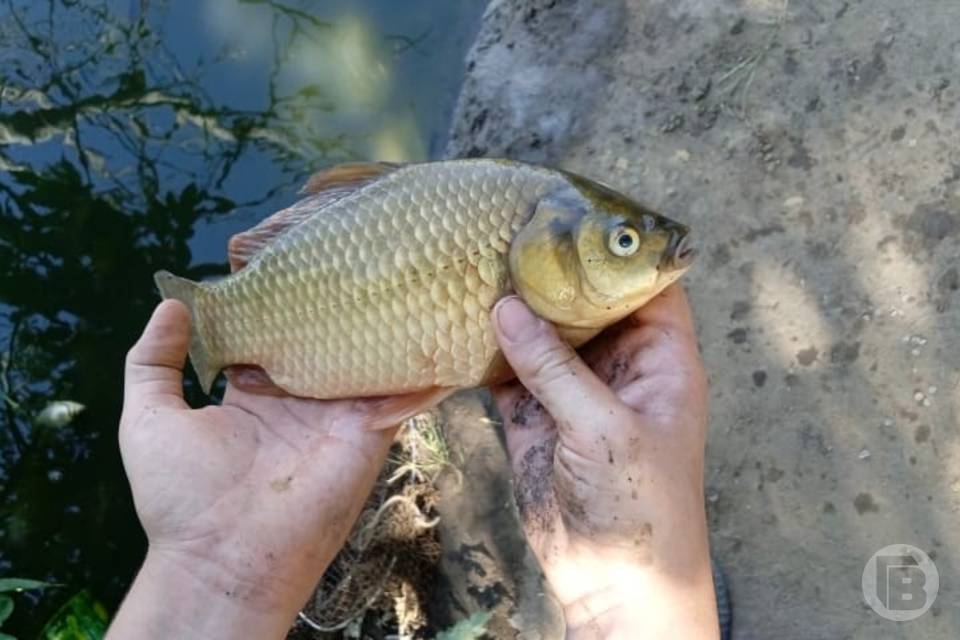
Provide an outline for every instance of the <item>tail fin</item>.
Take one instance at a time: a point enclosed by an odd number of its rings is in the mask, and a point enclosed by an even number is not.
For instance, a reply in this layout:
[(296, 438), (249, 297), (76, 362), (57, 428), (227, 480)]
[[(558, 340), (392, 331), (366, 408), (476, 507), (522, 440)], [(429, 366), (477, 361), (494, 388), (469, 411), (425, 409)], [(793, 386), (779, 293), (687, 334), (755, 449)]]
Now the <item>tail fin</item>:
[(154, 276), (155, 283), (164, 299), (176, 299), (186, 305), (190, 312), (191, 318), (191, 333), (189, 349), (190, 360), (204, 392), (209, 394), (213, 384), (222, 367), (207, 349), (200, 330), (195, 310), (195, 297), (202, 288), (202, 284), (174, 275), (166, 271), (157, 271)]

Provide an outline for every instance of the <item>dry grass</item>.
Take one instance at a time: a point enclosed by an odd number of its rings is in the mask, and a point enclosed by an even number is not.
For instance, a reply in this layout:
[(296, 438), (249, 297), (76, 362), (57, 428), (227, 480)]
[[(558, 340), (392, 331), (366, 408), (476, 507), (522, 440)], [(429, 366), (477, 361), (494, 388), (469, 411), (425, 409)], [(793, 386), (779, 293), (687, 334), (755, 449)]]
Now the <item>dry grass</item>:
[(733, 113), (745, 119), (749, 119), (748, 106), (748, 98), (757, 72), (762, 63), (776, 44), (788, 17), (790, 0), (783, 0), (783, 7), (776, 19), (771, 22), (767, 23), (771, 30), (769, 36), (761, 47), (740, 60), (716, 81), (721, 94), (727, 96), (731, 103)]
[(362, 624), (375, 624), (382, 629), (389, 628), (401, 638), (412, 638), (428, 624), (422, 605), (429, 597), (442, 551), (435, 529), (438, 522), (434, 505), (438, 497), (434, 484), (437, 478), (449, 466), (449, 454), (436, 414), (431, 412), (417, 416), (402, 425), (387, 462), (369, 499), (345, 546), (324, 575), (311, 601), (300, 614), (301, 621), (317, 632), (338, 632), (342, 638), (360, 638)]

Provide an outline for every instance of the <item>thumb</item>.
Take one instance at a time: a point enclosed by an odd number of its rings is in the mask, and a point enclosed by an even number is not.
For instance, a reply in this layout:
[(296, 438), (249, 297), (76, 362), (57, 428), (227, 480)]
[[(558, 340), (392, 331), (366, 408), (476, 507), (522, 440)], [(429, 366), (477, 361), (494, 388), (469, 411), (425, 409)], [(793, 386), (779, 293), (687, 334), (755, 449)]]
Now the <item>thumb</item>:
[(171, 406), (185, 406), (182, 389), (183, 369), (186, 359), (190, 336), (189, 313), (184, 305), (178, 301), (168, 300), (158, 305), (139, 339), (129, 352), (126, 359), (124, 399), (124, 405), (150, 403)]
[(494, 308), (494, 328), (502, 351), (522, 384), (533, 394), (556, 421), (562, 439), (567, 432), (589, 431), (600, 420), (607, 421), (618, 418), (625, 408), (611, 389), (598, 378), (573, 349), (561, 339), (553, 326), (538, 317), (517, 296), (510, 296), (500, 301)]

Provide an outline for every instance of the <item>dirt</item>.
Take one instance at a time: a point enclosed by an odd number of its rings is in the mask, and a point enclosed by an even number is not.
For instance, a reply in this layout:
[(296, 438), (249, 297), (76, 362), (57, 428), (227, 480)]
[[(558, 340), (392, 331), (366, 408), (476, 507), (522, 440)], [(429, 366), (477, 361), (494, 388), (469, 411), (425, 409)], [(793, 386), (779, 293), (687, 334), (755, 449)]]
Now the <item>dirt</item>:
[[(711, 424), (707, 473), (712, 548), (730, 581), (736, 613), (735, 638), (960, 638), (960, 555), (960, 277), (960, 76), (960, 4), (933, 0), (789, 0), (494, 0), (468, 62), (468, 74), (453, 126), (449, 156), (501, 156), (552, 164), (595, 177), (693, 226), (702, 250), (698, 265), (685, 277), (711, 382)], [(880, 618), (864, 601), (860, 578), (871, 554), (893, 543), (910, 543), (933, 557), (941, 576), (939, 596), (930, 611), (908, 624)], [(488, 511), (464, 515), (455, 533), (498, 553), (492, 565), (513, 562), (510, 583), (535, 581), (521, 540), (504, 527), (516, 526), (505, 458), (488, 437), (469, 477), (471, 502)], [(500, 602), (502, 629), (556, 628), (555, 609), (543, 606), (543, 595), (489, 587), (457, 601), (461, 612)], [(447, 433), (470, 460), (478, 431), (489, 431), (475, 397), (455, 399)], [(457, 416), (457, 402), (473, 408)]]

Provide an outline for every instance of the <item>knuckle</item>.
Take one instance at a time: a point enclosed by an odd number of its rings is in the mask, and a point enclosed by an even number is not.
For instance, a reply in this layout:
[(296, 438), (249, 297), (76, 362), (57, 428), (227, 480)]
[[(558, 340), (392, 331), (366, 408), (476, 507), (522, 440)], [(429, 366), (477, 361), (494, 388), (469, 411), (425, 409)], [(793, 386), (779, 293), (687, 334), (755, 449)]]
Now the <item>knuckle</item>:
[(578, 357), (576, 353), (565, 344), (556, 344), (550, 346), (539, 354), (534, 360), (530, 372), (530, 377), (536, 384), (546, 387), (551, 387), (562, 381), (574, 376), (574, 370)]
[(127, 370), (135, 368), (140, 364), (140, 356), (138, 346), (138, 344), (134, 344), (126, 353), (124, 363)]

